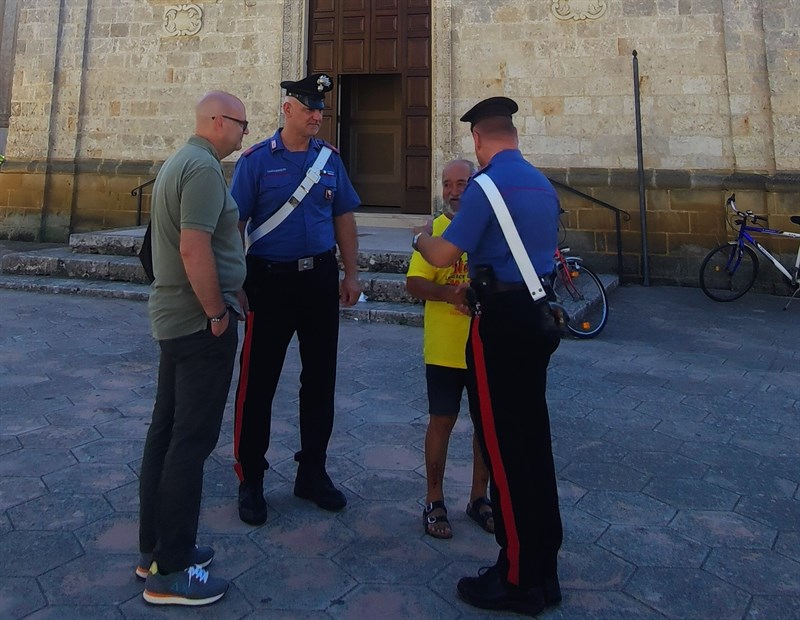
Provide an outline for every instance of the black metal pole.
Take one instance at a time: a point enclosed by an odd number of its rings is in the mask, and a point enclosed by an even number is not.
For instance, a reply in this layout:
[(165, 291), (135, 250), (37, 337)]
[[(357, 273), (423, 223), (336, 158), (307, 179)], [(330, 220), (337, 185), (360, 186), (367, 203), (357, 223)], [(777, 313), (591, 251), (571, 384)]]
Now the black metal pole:
[(632, 50), (633, 62), (634, 103), (636, 126), (636, 138), (638, 171), (641, 241), (642, 260), (641, 264), (643, 277), (642, 286), (649, 286), (649, 268), (646, 211), (646, 202), (644, 176), (642, 137), (641, 114), (640, 100), (638, 56), (637, 51)]
[(615, 212), (616, 235), (617, 257), (617, 271), (620, 283), (622, 283), (623, 277), (623, 260), (622, 247), (621, 224), (621, 215), (620, 211)]

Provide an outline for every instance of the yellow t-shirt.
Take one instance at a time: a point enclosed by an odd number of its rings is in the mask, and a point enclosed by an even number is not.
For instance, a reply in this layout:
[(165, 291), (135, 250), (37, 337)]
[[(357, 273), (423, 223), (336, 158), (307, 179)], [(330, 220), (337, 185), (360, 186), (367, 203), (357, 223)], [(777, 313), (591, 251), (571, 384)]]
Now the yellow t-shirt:
[[(455, 309), (453, 305), (446, 302), (436, 301), (426, 301), (424, 313), (424, 363), (454, 368), (466, 368), (465, 348), (469, 330), (470, 318)], [(438, 284), (455, 285), (468, 282), (467, 257), (465, 252), (452, 267), (437, 268), (429, 264), (420, 253), (415, 251), (410, 260), (407, 277), (420, 277)], [(432, 236), (440, 236), (451, 222), (446, 215), (441, 215), (433, 221)]]

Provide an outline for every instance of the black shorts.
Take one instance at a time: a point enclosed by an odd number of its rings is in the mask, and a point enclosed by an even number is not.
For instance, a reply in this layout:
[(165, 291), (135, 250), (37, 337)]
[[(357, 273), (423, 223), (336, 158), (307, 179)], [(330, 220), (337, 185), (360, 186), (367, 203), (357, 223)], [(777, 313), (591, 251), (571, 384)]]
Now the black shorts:
[(426, 364), (426, 376), (430, 415), (443, 415), (454, 416), (459, 414), (462, 396), (468, 377), (468, 370), (462, 369)]

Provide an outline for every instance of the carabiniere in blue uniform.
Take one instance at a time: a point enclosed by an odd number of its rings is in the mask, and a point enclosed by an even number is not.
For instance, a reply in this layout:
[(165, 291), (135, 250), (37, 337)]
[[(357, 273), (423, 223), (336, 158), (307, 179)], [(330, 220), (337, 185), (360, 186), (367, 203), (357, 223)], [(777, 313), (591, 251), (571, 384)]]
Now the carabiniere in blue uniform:
[(257, 228), (281, 207), (291, 197), (324, 145), (334, 150), (320, 173), (320, 178), (303, 201), (280, 225), (249, 248), (248, 254), (271, 262), (287, 262), (317, 255), (332, 249), (335, 243), (332, 217), (352, 211), (359, 206), (360, 200), (347, 175), (337, 150), (322, 140), (312, 137), (308, 151), (292, 153), (284, 148), (279, 129), (272, 137), (249, 148), (240, 158), (234, 172), (231, 193), (239, 206), (240, 222), (248, 221), (247, 234)]
[(496, 563), (475, 577), (463, 577), (457, 584), (458, 595), (469, 604), (482, 609), (509, 610), (533, 616), (562, 600), (557, 571), (558, 554), (563, 537), (546, 394), (547, 370), (551, 355), (559, 345), (560, 335), (550, 327), (555, 323), (546, 300), (534, 300), (503, 232), (489, 194), (485, 193), (484, 184), (491, 181), (508, 211), (527, 257), (541, 277), (550, 272), (556, 247), (559, 209), (557, 194), (545, 176), (522, 156), (512, 116), (518, 109), (517, 102), (505, 97), (491, 97), (479, 102), (460, 119), (469, 123), (481, 172), (474, 176), (461, 196), (459, 212), (438, 240), (418, 231), (414, 241), (424, 258), (437, 264), (467, 251), (472, 290), (477, 301), (466, 349), (466, 359), (473, 402), (478, 402), (475, 429), (490, 475), (496, 541), (500, 548)]
[[(263, 492), (263, 475), (269, 466), (265, 457), (269, 446), (273, 401), (289, 343), (297, 334), (301, 363), (299, 402), (300, 450), (295, 456), (298, 466), (294, 494), (330, 511), (344, 508), (347, 499), (333, 484), (326, 471), (327, 448), (333, 427), (340, 298), (339, 270), (335, 249), (338, 242), (346, 274), (341, 286), (347, 303), (355, 303), (356, 293), (353, 289), (354, 250), (357, 246), (355, 224), (352, 212), (361, 204), (335, 148), (314, 136), (320, 127), (325, 92), (332, 89), (329, 75), (315, 74), (297, 82), (280, 83), (288, 92), (283, 106), (286, 124), (269, 138), (248, 149), (237, 162), (230, 190), (238, 205), (240, 226), (247, 222), (246, 234), (251, 242), (247, 254), (247, 276), (244, 286), (250, 307), (245, 329), (235, 407), (234, 440), (235, 469), (239, 479), (239, 516), (246, 524), (259, 525), (267, 520), (267, 507)], [(288, 214), (282, 219), (273, 214)]]

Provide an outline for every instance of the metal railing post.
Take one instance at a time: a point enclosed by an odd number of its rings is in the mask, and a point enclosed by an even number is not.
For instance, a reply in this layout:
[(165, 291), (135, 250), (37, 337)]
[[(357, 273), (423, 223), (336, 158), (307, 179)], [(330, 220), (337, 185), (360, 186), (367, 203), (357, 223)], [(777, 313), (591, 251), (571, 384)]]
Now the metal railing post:
[(143, 198), (143, 189), (148, 186), (153, 184), (156, 179), (152, 179), (138, 186), (131, 190), (131, 195), (137, 197), (137, 203), (136, 226), (141, 226)]
[(599, 206), (614, 212), (615, 216), (616, 241), (617, 251), (617, 272), (621, 282), (623, 278), (623, 270), (621, 222), (624, 213), (625, 221), (630, 221), (630, 216), (628, 212), (578, 190), (570, 186), (548, 177), (551, 184), (565, 190)]
[(640, 97), (638, 55), (634, 49), (632, 53), (633, 59), (634, 104), (636, 127), (636, 137), (638, 172), (641, 239), (643, 286), (649, 286), (649, 268), (646, 211), (646, 200), (644, 182), (644, 175)]

